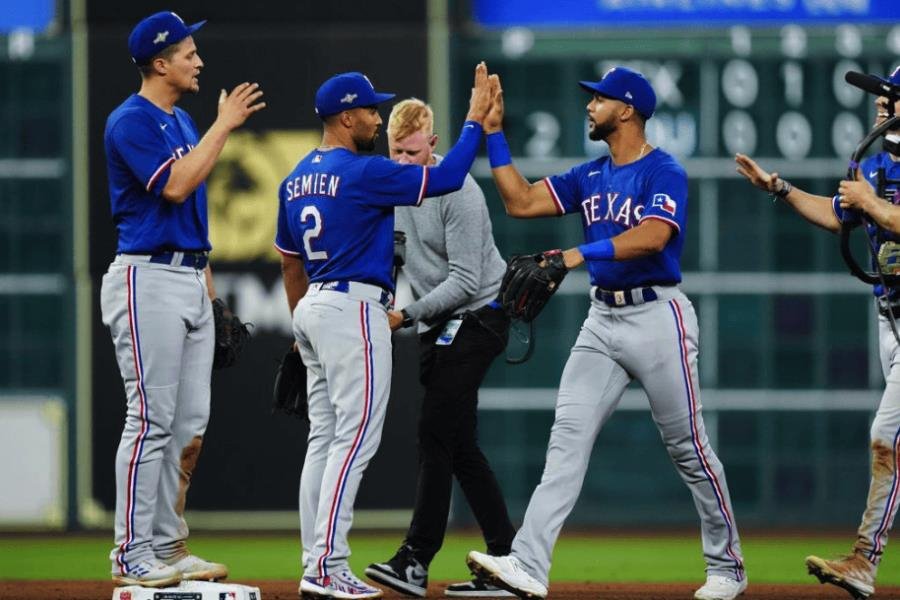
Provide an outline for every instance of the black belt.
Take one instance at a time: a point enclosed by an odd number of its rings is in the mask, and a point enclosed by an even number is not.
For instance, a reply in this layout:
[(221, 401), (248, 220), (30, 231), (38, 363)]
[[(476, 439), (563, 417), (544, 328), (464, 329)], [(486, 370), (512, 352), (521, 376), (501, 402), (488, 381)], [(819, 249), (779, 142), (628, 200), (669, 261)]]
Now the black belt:
[[(164, 252), (151, 255), (149, 262), (174, 266), (192, 267), (198, 270), (204, 269), (208, 263), (208, 254), (204, 252)], [(180, 261), (175, 260), (177, 253), (182, 255)]]
[(645, 287), (622, 290), (604, 290), (600, 288), (595, 288), (594, 297), (611, 307), (620, 307), (624, 306), (637, 305), (657, 300), (658, 296), (657, 292), (651, 287)]

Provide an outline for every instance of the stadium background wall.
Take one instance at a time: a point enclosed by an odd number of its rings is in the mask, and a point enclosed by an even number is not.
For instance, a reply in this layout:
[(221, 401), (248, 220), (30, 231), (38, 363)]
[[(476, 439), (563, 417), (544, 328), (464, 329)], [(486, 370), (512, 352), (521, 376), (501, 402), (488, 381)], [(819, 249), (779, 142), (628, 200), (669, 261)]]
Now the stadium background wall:
[[(586, 142), (579, 78), (597, 78), (612, 64), (626, 63), (650, 74), (663, 102), (651, 128), (651, 139), (682, 157), (692, 182), (684, 287), (698, 308), (701, 325), (701, 369), (707, 425), (725, 463), (740, 520), (748, 524), (852, 525), (865, 498), (867, 426), (882, 384), (875, 352), (874, 313), (865, 287), (847, 275), (832, 237), (808, 228), (784, 207), (774, 206), (734, 177), (731, 154), (745, 151), (810, 191), (829, 194), (844, 171), (849, 147), (872, 122), (871, 100), (841, 83), (846, 69), (883, 73), (900, 59), (900, 29), (891, 26), (794, 24), (785, 27), (613, 28), (542, 29), (478, 23), (466, 2), (429, 1), (424, 3), (352, 1), (335, 8), (282, 1), (255, 13), (209, 1), (193, 2), (180, 11), (185, 20), (211, 19), (197, 39), (205, 67), (201, 94), (184, 104), (204, 130), (214, 118), (216, 90), (246, 79), (262, 83), (270, 107), (231, 140), (209, 184), (216, 285), (241, 316), (257, 324), (256, 339), (241, 366), (214, 376), (214, 408), (204, 452), (191, 492), (192, 524), (202, 527), (294, 527), (297, 484), (306, 431), (302, 425), (268, 415), (269, 388), (275, 360), (290, 338), (276, 255), (271, 251), (275, 185), (320, 134), (310, 101), (318, 82), (338, 70), (366, 71), (381, 88), (426, 98), (435, 105), (442, 143), (452, 140), (463, 116), (472, 64), (483, 59), (504, 78), (509, 137), (517, 163), (532, 178), (554, 173), (603, 150)], [(131, 26), (146, 13), (169, 5), (155, 1), (134, 6), (93, 0), (71, 3), (74, 17), (55, 35), (39, 36), (27, 61), (0, 43), (0, 68), (14, 93), (0, 94), (7, 126), (0, 128), (0, 187), (4, 199), (0, 261), (0, 399), (32, 402), (47, 397), (59, 399), (65, 457), (59, 485), (63, 502), (46, 524), (63, 527), (108, 526), (112, 504), (112, 462), (124, 407), (108, 334), (99, 322), (98, 283), (114, 251), (103, 160), (102, 129), (107, 113), (139, 84), (124, 43)], [(481, 435), (517, 519), (540, 475), (559, 373), (586, 307), (586, 278), (571, 276), (539, 322), (537, 354), (528, 367), (494, 366), (482, 395)], [(640, 392), (630, 389), (621, 408), (602, 432), (573, 525), (690, 524), (694, 519), (687, 495), (668, 464)], [(360, 490), (359, 524), (405, 527), (414, 486), (417, 389), (413, 339), (401, 337), (384, 443)], [(572, 245), (581, 237), (576, 221), (515, 222), (503, 215), (484, 159), (473, 169), (488, 197), (498, 244), (503, 254)], [(453, 503), (453, 525), (472, 524), (463, 502)]]

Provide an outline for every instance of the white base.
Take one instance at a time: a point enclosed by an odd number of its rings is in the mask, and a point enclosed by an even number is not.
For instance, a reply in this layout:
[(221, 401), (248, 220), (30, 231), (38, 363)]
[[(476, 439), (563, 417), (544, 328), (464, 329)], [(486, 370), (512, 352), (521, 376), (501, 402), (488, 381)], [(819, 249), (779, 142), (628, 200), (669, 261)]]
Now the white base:
[(263, 600), (259, 588), (230, 583), (221, 583), (202, 581), (185, 581), (174, 587), (154, 588), (135, 586), (126, 586), (114, 588), (112, 600)]

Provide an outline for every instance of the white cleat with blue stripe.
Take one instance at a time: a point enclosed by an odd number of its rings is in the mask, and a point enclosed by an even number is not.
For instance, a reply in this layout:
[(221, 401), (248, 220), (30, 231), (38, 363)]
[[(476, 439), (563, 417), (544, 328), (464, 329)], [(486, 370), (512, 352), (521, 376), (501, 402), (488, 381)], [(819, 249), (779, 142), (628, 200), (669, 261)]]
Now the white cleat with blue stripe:
[(127, 586), (134, 585), (144, 587), (162, 588), (176, 585), (182, 581), (182, 572), (173, 567), (158, 561), (142, 561), (126, 569), (124, 573), (112, 575), (112, 582), (119, 586)]
[(381, 598), (383, 594), (382, 590), (369, 585), (356, 577), (349, 569), (347, 568), (337, 573), (320, 578), (305, 576), (300, 580), (299, 592), (302, 599), (326, 599), (363, 600)]

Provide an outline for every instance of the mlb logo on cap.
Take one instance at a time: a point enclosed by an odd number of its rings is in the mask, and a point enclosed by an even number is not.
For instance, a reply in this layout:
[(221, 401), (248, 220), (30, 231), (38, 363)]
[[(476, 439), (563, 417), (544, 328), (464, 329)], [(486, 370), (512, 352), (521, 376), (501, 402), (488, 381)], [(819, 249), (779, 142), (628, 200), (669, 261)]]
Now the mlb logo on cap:
[(352, 108), (373, 106), (393, 98), (396, 94), (376, 92), (371, 82), (364, 74), (357, 72), (349, 72), (336, 75), (324, 82), (317, 91), (315, 101), (315, 110), (319, 117), (323, 118)]
[(655, 93), (647, 79), (641, 74), (625, 67), (618, 66), (609, 70), (599, 82), (579, 81), (580, 86), (587, 91), (632, 105), (645, 119), (649, 119), (655, 111), (657, 99)]
[(139, 22), (132, 31), (128, 41), (130, 53), (135, 63), (139, 65), (147, 64), (153, 57), (166, 48), (181, 41), (195, 32), (207, 22), (204, 20), (189, 26), (175, 13), (170, 11), (163, 11), (152, 15)]

